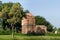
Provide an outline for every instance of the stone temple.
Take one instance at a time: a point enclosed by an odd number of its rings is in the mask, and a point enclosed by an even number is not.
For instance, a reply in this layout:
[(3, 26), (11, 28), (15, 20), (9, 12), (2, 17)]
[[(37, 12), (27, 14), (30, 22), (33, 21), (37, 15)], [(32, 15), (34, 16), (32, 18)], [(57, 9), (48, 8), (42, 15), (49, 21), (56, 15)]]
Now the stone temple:
[(36, 25), (35, 24), (35, 20), (34, 16), (30, 13), (26, 13), (26, 19), (24, 16), (22, 19), (22, 32), (23, 34), (27, 34), (29, 32), (35, 31)]
[(30, 13), (26, 13), (26, 17), (23, 17), (22, 20), (22, 34), (26, 34), (30, 32), (34, 32), (33, 31), (35, 32), (40, 30), (37, 30), (39, 26), (42, 30), (44, 29), (46, 33), (47, 29), (46, 26), (42, 25), (45, 27), (41, 27), (40, 24), (38, 27), (35, 23), (35, 17)]

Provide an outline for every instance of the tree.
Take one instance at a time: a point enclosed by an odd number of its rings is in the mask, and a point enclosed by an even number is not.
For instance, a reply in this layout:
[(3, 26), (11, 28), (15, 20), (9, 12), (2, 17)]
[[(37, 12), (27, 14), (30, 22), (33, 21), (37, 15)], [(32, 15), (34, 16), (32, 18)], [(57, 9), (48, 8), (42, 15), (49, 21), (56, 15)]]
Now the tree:
[(0, 1), (0, 12), (2, 9), (2, 1)]
[(29, 10), (25, 10), (24, 13), (30, 13)]
[[(21, 26), (21, 19), (22, 19), (22, 15), (24, 14), (22, 12), (23, 11), (20, 4), (18, 3), (13, 4), (12, 8), (10, 9), (10, 13), (8, 14), (9, 15), (9, 19), (12, 19), (10, 21), (13, 22), (14, 24), (16, 24), (15, 26), (16, 26), (20, 28), (19, 26)], [(17, 23), (20, 24), (19, 26), (17, 25)]]
[(58, 28), (58, 32), (60, 32), (60, 28)]
[(53, 31), (53, 27), (50, 22), (49, 22), (43, 17), (39, 16), (35, 16), (36, 21), (35, 19), (36, 23), (36, 25), (43, 25), (47, 26), (47, 30), (50, 32)]
[[(19, 29), (21, 24), (20, 23), (21, 23), (21, 17), (22, 17), (21, 11), (22, 11), (21, 5), (19, 3), (14, 3), (11, 9), (10, 9), (10, 13), (8, 15), (9, 16), (8, 22), (12, 24), (12, 37), (13, 37), (13, 29), (14, 29), (14, 24), (16, 26), (17, 30)], [(19, 25), (17, 25), (17, 22)], [(16, 24), (16, 25), (15, 24)], [(17, 26), (16, 25), (17, 25)]]
[(9, 10), (9, 8), (6, 4), (4, 7), (2, 6), (3, 7), (1, 13), (1, 17), (3, 20), (2, 25), (3, 23), (3, 29), (6, 30), (7, 22)]
[[(22, 17), (24, 13), (23, 12), (23, 8), (22, 8), (20, 3), (4, 3), (2, 7), (2, 11), (0, 11), (0, 16), (3, 20), (2, 25), (3, 23), (3, 29), (6, 30), (6, 26), (12, 29), (12, 38), (14, 36), (13, 33), (15, 27), (17, 31), (20, 31), (21, 27), (21, 23)], [(10, 25), (10, 26), (9, 27), (9, 25)]]
[[(3, 20), (2, 25), (3, 23), (3, 27), (4, 31), (7, 24), (7, 28), (8, 26), (11, 30), (11, 26), (10, 28), (12, 22), (16, 23), (14, 25), (18, 31), (19, 30), (21, 30), (21, 25), (22, 16), (26, 15), (23, 13), (23, 9), (20, 3), (13, 3), (9, 2), (11, 3), (3, 3), (2, 6), (2, 10), (0, 12), (0, 18), (4, 19)], [(19, 28), (20, 28), (20, 29), (19, 29)]]

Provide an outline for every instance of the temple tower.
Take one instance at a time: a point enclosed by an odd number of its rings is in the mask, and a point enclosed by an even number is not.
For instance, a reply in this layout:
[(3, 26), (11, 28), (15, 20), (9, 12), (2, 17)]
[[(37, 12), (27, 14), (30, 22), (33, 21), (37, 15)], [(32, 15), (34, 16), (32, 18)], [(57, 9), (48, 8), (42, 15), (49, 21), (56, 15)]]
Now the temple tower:
[(26, 13), (26, 19), (24, 16), (22, 19), (22, 34), (27, 34), (29, 32), (33, 32), (34, 31), (35, 32), (36, 27), (35, 23), (35, 19), (33, 15), (30, 13)]

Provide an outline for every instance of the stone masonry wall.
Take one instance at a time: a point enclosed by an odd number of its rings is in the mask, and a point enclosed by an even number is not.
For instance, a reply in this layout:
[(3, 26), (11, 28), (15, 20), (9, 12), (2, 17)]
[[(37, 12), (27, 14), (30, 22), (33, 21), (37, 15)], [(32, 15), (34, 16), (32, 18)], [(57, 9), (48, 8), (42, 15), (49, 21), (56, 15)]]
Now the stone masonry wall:
[(29, 32), (35, 31), (35, 26), (36, 28), (35, 24), (35, 20), (34, 16), (30, 13), (27, 13), (26, 16), (26, 18), (23, 17), (22, 22), (22, 34), (27, 34)]

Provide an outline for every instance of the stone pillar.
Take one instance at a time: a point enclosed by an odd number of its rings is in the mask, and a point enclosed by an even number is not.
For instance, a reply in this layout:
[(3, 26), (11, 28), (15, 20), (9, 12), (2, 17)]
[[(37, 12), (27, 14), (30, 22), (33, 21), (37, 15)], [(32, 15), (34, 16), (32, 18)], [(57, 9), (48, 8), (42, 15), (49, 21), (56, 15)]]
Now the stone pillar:
[(27, 34), (28, 28), (27, 29), (28, 21), (28, 20), (24, 18), (23, 17), (22, 24), (22, 34)]

